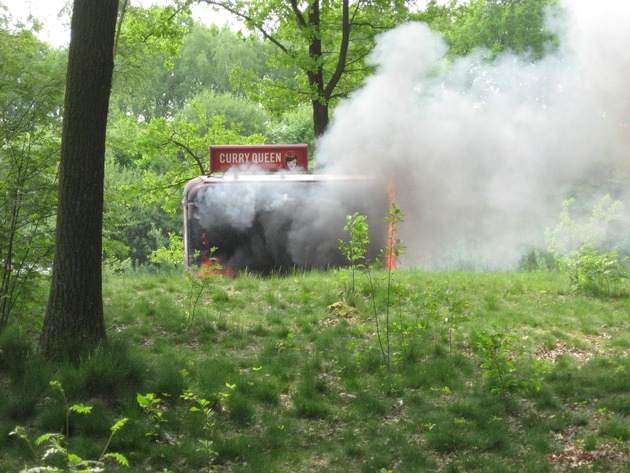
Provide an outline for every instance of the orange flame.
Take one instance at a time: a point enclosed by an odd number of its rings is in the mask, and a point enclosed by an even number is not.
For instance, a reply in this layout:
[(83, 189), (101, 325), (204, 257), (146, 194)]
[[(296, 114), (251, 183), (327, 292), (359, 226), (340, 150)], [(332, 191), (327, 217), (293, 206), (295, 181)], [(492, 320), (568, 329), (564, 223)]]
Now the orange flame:
[(215, 257), (210, 258), (206, 259), (200, 264), (200, 268), (196, 275), (199, 277), (208, 277), (215, 276), (232, 277), (236, 276), (237, 271), (232, 268), (224, 266), (221, 264), (219, 259)]
[[(391, 217), (388, 221), (388, 227), (387, 231), (388, 235), (387, 244), (387, 253), (385, 256), (385, 269), (393, 272), (396, 268), (396, 256), (395, 247), (396, 243), (394, 223), (393, 219)], [(385, 188), (389, 198), (390, 210), (395, 202), (395, 191), (393, 181), (389, 181)]]
[(212, 256), (213, 252), (208, 241), (207, 234), (205, 231), (201, 233), (201, 244), (203, 249), (201, 253), (201, 262), (198, 270), (195, 275), (198, 277), (202, 277), (206, 278), (218, 275), (225, 277), (234, 277), (237, 271), (232, 268), (223, 266), (220, 261), (219, 258)]

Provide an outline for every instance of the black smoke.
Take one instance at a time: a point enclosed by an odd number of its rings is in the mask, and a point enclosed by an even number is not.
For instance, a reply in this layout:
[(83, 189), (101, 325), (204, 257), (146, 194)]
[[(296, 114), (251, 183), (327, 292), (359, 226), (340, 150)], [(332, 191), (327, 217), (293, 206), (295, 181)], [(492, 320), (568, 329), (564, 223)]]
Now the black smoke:
[(375, 187), (375, 181), (349, 178), (326, 181), (295, 182), (274, 179), (252, 182), (227, 179), (223, 182), (213, 182), (203, 187), (190, 197), (188, 228), (189, 264), (200, 265), (211, 256), (217, 258), (222, 266), (237, 271), (246, 270), (259, 273), (284, 272), (296, 269), (322, 269), (342, 266), (348, 263), (339, 248), (339, 240), (350, 238), (344, 230), (347, 216), (357, 212), (368, 217), (372, 242), (369, 248), (369, 257), (374, 260), (386, 242), (387, 234), (384, 222), (389, 203), (385, 189)]

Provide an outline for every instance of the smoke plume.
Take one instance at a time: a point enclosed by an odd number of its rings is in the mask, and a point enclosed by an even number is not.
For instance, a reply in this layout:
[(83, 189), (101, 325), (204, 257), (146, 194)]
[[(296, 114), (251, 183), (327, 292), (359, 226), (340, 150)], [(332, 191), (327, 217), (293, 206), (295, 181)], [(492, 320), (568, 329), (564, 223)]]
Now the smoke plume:
[(617, 192), (613, 197), (630, 202), (626, 189), (604, 189), (594, 184), (604, 182), (612, 175), (629, 177), (630, 171), (630, 48), (630, 2), (574, 0), (566, 2), (561, 11), (549, 11), (546, 26), (560, 37), (560, 48), (536, 62), (507, 53), (491, 63), (484, 61), (484, 50), (450, 63), (444, 58), (448, 50), (441, 38), (422, 23), (409, 23), (381, 35), (371, 57), (377, 71), (351, 98), (337, 107), (332, 127), (318, 143), (316, 160), (327, 174), (351, 174), (359, 172), (375, 176), (380, 186), (391, 180), (395, 185), (397, 202), (406, 217), (399, 235), (408, 247), (404, 262), (407, 266), (442, 265), (469, 257), (491, 269), (512, 267), (527, 249), (540, 242), (544, 228), (556, 224), (563, 200), (579, 189), (598, 187), (598, 193)]
[[(349, 238), (343, 230), (347, 216), (357, 212), (371, 217), (373, 244), (370, 248), (371, 256), (376, 256), (379, 248), (383, 246), (386, 233), (380, 221), (387, 210), (387, 199), (384, 189), (374, 189), (372, 180), (349, 179), (297, 182), (285, 179), (249, 181), (245, 177), (205, 186), (192, 197), (194, 213), (188, 223), (191, 263), (202, 263), (211, 256), (218, 258), (222, 265), (233, 270), (246, 269), (264, 274), (274, 271), (282, 272), (295, 268), (307, 269), (336, 267), (347, 263), (339, 248), (339, 240)], [(210, 254), (211, 247), (216, 247), (214, 253)]]

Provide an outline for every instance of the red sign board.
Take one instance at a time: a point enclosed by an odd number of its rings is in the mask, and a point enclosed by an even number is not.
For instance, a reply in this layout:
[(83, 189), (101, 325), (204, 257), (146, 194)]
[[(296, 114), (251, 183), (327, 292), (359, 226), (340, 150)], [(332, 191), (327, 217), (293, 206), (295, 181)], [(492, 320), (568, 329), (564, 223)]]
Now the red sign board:
[(259, 171), (307, 171), (308, 165), (308, 157), (307, 144), (281, 144), (279, 145), (211, 145), (209, 149), (210, 159), (210, 173), (225, 172), (232, 170)]

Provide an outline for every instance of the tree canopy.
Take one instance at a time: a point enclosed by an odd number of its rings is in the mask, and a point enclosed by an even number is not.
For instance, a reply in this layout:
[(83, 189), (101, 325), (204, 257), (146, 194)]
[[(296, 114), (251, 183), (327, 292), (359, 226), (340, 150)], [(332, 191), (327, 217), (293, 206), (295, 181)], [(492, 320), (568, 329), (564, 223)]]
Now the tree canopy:
[(558, 6), (558, 0), (472, 0), (462, 3), (452, 0), (447, 5), (440, 5), (435, 0), (431, 0), (424, 11), (418, 13), (413, 17), (420, 21), (425, 21), (442, 33), (450, 48), (449, 55), (454, 56), (464, 56), (481, 47), (489, 50), (489, 59), (493, 59), (502, 52), (509, 51), (519, 54), (527, 54), (538, 60), (557, 45), (557, 38), (545, 28), (545, 12), (552, 6)]
[(387, 30), (409, 19), (408, 2), (404, 0), (372, 0), (353, 3), (348, 0), (298, 2), (294, 0), (287, 2), (280, 0), (198, 0), (225, 9), (243, 21), (247, 28), (254, 34), (276, 46), (276, 53), (270, 60), (272, 66), (286, 72), (280, 77), (264, 77), (252, 82), (252, 76), (245, 74), (242, 83), (249, 83), (248, 91), (273, 112), (280, 113), (301, 103), (308, 102), (312, 107), (314, 133), (316, 137), (322, 134), (329, 124), (331, 107), (359, 86), (369, 71), (365, 60), (374, 43), (374, 37), (379, 33)]

